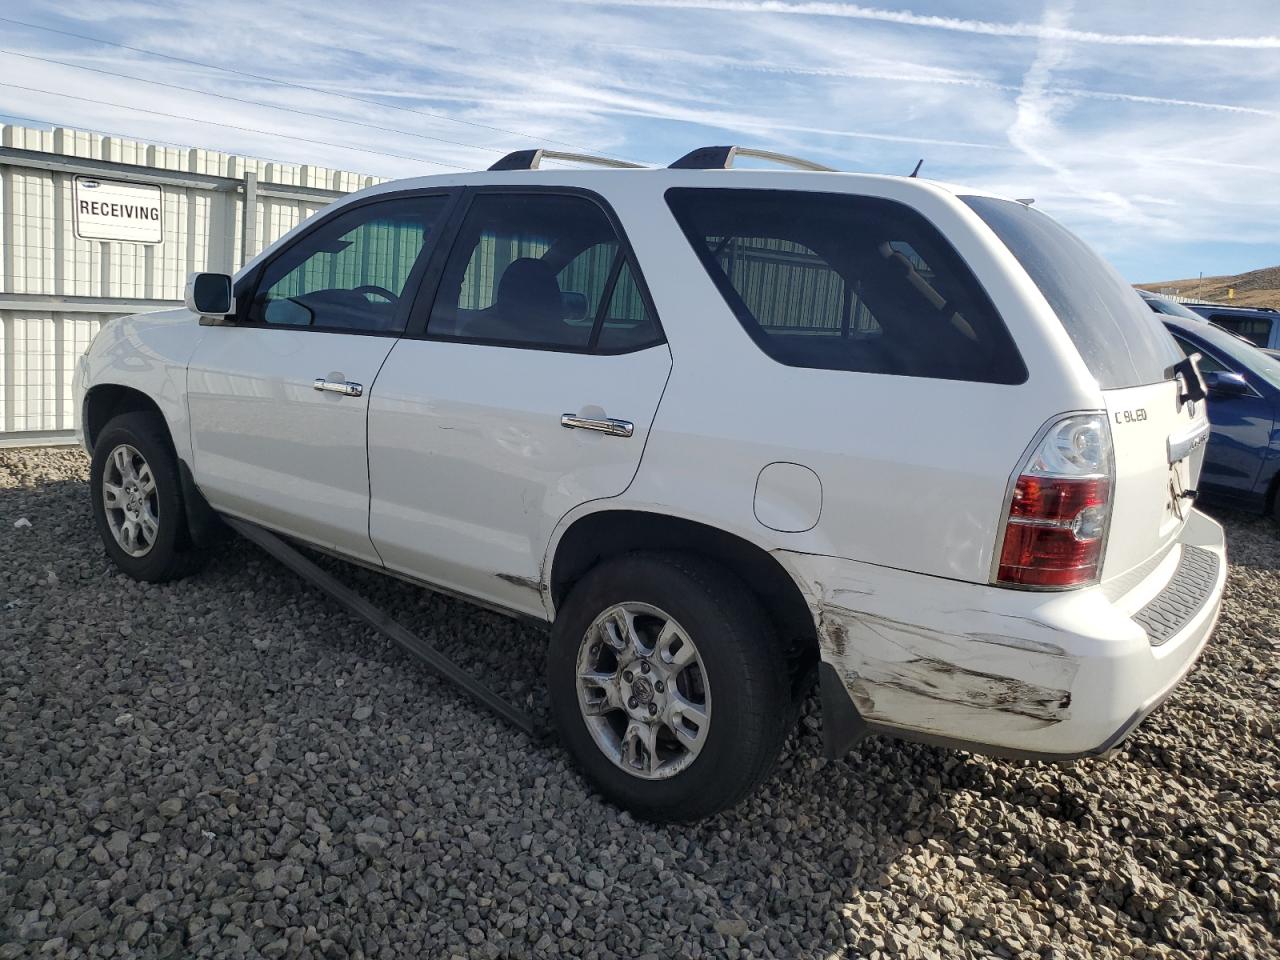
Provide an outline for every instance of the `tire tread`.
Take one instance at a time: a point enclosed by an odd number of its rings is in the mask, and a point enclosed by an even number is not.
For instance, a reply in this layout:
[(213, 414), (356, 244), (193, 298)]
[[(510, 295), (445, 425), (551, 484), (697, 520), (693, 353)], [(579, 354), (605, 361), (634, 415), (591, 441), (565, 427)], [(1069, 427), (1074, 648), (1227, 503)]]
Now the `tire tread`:
[(123, 572), (136, 579), (157, 584), (185, 578), (199, 571), (207, 561), (207, 553), (193, 545), (187, 526), (184, 500), (175, 452), (167, 425), (159, 414), (146, 411), (134, 411), (115, 416), (105, 424), (98, 436), (96, 447), (109, 449), (115, 445), (106, 439), (119, 430), (137, 440), (142, 440), (161, 452), (163, 459), (147, 457), (153, 471), (162, 470), (166, 473), (165, 482), (171, 487), (174, 510), (177, 516), (174, 539), (166, 559), (159, 561), (150, 553), (140, 563), (130, 563), (131, 558), (116, 555), (107, 529), (102, 519), (98, 481), (102, 467), (99, 449), (95, 451), (90, 477), (90, 484), (94, 513), (109, 556)]
[(759, 598), (730, 570), (700, 555), (676, 552), (635, 552), (614, 556), (591, 570), (575, 585), (554, 624), (548, 670), (575, 657), (580, 635), (570, 635), (601, 612), (596, 595), (617, 583), (643, 577), (651, 581), (674, 577), (667, 587), (694, 590), (694, 602), (711, 606), (710, 614), (740, 653), (733, 663), (743, 687), (727, 690), (712, 683), (713, 710), (718, 696), (734, 707), (713, 714), (713, 722), (735, 723), (732, 754), (713, 757), (704, 752), (693, 766), (676, 778), (694, 777), (702, 786), (685, 788), (678, 805), (669, 798), (670, 789), (622, 773), (591, 743), (585, 758), (578, 743), (590, 740), (573, 695), (555, 693), (562, 688), (553, 674), (548, 677), (553, 694), (553, 713), (586, 774), (607, 798), (644, 818), (656, 821), (694, 821), (734, 806), (756, 790), (773, 771), (791, 725), (791, 695), (785, 655)]

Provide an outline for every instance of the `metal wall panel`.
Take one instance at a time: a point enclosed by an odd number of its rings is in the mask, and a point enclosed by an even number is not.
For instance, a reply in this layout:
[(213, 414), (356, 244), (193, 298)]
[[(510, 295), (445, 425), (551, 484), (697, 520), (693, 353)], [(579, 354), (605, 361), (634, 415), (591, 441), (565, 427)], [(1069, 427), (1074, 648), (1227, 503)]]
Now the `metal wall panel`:
[[(151, 301), (137, 310), (179, 304), (188, 274), (201, 269), (228, 273), (334, 198), (380, 181), (375, 177), (310, 165), (293, 165), (199, 149), (151, 144), (64, 128), (48, 130), (0, 125), (0, 444), (73, 429), (78, 412), (72, 409), (71, 378), (75, 363), (104, 321), (136, 310), (121, 306), (121, 301)], [(77, 239), (72, 212), (74, 178), (79, 174), (128, 181), (162, 180), (162, 244)], [(244, 178), (251, 174), (258, 179), (250, 250), (244, 250)], [(271, 195), (273, 188), (307, 193), (304, 197)]]

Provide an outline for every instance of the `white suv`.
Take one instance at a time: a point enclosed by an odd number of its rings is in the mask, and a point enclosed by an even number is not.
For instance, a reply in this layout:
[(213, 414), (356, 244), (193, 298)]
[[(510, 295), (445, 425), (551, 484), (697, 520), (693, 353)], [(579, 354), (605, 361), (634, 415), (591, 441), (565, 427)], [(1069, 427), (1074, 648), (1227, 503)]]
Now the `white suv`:
[(558, 730), (587, 775), (607, 797), (649, 818), (690, 820), (735, 804), (771, 771), (801, 698), (818, 675), (827, 750), (835, 756), (872, 731), (1016, 757), (1063, 759), (1107, 752), (1166, 696), (1191, 667), (1217, 618), (1226, 570), (1222, 528), (1191, 507), (1208, 429), (1200, 377), (1131, 288), (1079, 240), (1029, 204), (921, 179), (790, 170), (731, 169), (735, 148), (704, 148), (665, 169), (539, 169), (536, 151), (509, 157), (487, 172), (385, 183), (336, 202), (274, 244), (235, 276), (193, 275), (187, 308), (125, 318), (104, 327), (77, 372), (95, 513), (109, 556), (130, 576), (158, 582), (193, 571), (219, 514), (246, 520), (321, 550), (501, 610), (551, 623), (546, 675)]

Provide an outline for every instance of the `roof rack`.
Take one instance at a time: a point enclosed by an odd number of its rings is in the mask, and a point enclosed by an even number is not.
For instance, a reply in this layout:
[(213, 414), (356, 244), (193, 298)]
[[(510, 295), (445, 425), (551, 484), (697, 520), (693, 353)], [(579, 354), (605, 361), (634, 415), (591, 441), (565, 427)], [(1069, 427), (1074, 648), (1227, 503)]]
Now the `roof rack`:
[(775, 152), (739, 146), (709, 146), (694, 149), (669, 165), (671, 169), (731, 169), (734, 165), (735, 158), (739, 156), (765, 160), (804, 170), (824, 172), (835, 172), (833, 168), (809, 160)]
[(507, 154), (491, 165), (487, 170), (494, 171), (523, 170), (539, 169), (542, 159), (574, 161), (612, 168), (643, 168), (643, 164), (609, 158), (569, 152), (539, 149), (515, 151)]

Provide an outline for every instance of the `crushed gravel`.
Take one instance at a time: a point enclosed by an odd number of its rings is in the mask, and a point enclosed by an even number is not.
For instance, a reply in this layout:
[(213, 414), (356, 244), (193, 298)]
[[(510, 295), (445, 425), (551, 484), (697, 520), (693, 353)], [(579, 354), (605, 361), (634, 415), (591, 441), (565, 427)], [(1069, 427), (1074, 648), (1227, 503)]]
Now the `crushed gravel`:
[[(76, 450), (0, 450), (0, 957), (82, 957), (874, 957), (988, 956), (1036, 958), (1274, 956), (1280, 953), (1280, 664), (1280, 541), (1268, 521), (1225, 515), (1232, 563), (1226, 606), (1215, 638), (1189, 680), (1112, 759), (1062, 766), (994, 761), (918, 745), (870, 740), (836, 763), (822, 760), (819, 719), (810, 703), (778, 773), (742, 807), (691, 828), (643, 825), (592, 796), (557, 745), (537, 747), (442, 684), (249, 544), (231, 541), (196, 578), (163, 587), (135, 584), (109, 566), (93, 527), (85, 486), (86, 460)], [(540, 710), (542, 632), (375, 575), (334, 565), (367, 595), (493, 682)]]

